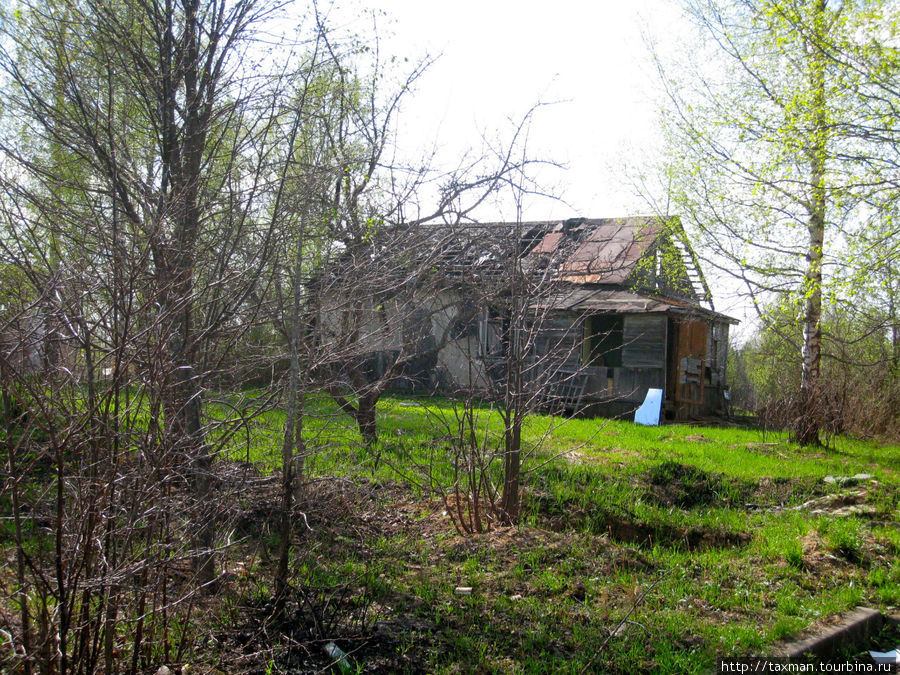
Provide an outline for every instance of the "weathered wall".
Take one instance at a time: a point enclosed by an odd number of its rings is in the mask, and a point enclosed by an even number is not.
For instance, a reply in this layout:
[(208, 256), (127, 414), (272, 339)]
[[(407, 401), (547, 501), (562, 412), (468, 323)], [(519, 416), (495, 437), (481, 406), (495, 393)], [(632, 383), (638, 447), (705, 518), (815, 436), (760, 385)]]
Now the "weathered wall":
[(432, 334), (439, 345), (446, 334), (449, 338), (444, 347), (439, 351), (437, 361), (436, 385), (443, 389), (455, 390), (472, 388), (483, 390), (487, 388), (487, 383), (484, 366), (478, 356), (478, 322), (480, 314), (476, 309), (467, 305), (465, 299), (452, 292), (443, 292), (438, 297), (427, 300), (432, 310), (431, 314)]
[[(339, 355), (344, 353), (348, 359), (367, 360), (367, 370), (380, 374), (393, 358), (403, 358), (445, 344), (435, 355), (428, 378), (430, 387), (454, 390), (473, 386), (479, 389), (486, 388), (484, 368), (478, 357), (477, 317), (460, 296), (448, 290), (429, 297), (412, 299), (393, 297), (377, 305), (370, 299), (346, 299), (331, 297), (324, 299), (319, 316), (320, 337)], [(416, 361), (415, 367), (420, 371), (426, 363)]]
[[(649, 388), (664, 388), (668, 408), (677, 417), (710, 414), (720, 409), (725, 372), (728, 324), (670, 318), (662, 312), (620, 314), (622, 328), (619, 367), (586, 365), (591, 357), (586, 347), (586, 331), (591, 325), (582, 314), (562, 313), (542, 318), (539, 329), (527, 326), (522, 333), (530, 335), (530, 377), (551, 387), (577, 379), (583, 384), (583, 402), (615, 405), (617, 411), (629, 410), (643, 402)], [(339, 340), (347, 329), (347, 315), (352, 315), (358, 335), (357, 349), (383, 364), (396, 357), (444, 344), (431, 361), (418, 363), (415, 378), (424, 386), (449, 392), (471, 389), (484, 392), (490, 389), (489, 365), (498, 359), (484, 354), (487, 336), (498, 329), (492, 318), (452, 291), (445, 291), (416, 301), (393, 298), (377, 307), (334, 303), (331, 313), (323, 313), (322, 325)]]

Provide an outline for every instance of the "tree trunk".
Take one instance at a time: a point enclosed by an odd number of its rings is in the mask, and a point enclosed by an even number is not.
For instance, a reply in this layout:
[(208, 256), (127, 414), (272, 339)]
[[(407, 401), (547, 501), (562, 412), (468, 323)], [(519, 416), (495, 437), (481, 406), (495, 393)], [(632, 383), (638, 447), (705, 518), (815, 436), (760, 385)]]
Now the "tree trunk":
[(504, 481), (501, 502), (502, 516), (505, 524), (510, 525), (517, 523), (520, 517), (520, 484), (521, 462), (521, 420), (518, 414), (514, 412), (511, 425), (505, 430)]
[(303, 333), (302, 318), (302, 268), (303, 240), (302, 231), (294, 264), (290, 331), (288, 336), (290, 351), (290, 371), (288, 387), (288, 397), (282, 451), (282, 494), (279, 553), (275, 579), (275, 614), (282, 614), (289, 586), (289, 564), (293, 527), (293, 507), (302, 470), (297, 460), (302, 460), (304, 448), (302, 435), (304, 408), (303, 392), (301, 388), (301, 371), (300, 348)]
[[(366, 393), (359, 396), (356, 407), (352, 404), (336, 385), (332, 384), (327, 389), (330, 396), (342, 411), (349, 415), (356, 421), (359, 432), (367, 445), (371, 445), (377, 440), (376, 407), (382, 393), (380, 388), (369, 389)], [(355, 384), (359, 382), (363, 376), (359, 371), (353, 370), (352, 374)]]
[[(824, 56), (816, 44), (808, 43), (807, 48), (810, 61), (810, 85), (812, 94), (811, 109), (812, 133), (808, 150), (810, 166), (810, 192), (808, 206), (808, 241), (804, 282), (804, 299), (801, 386), (799, 406), (799, 414), (794, 432), (795, 440), (802, 445), (818, 445), (821, 420), (819, 385), (821, 338), (822, 273), (826, 216), (826, 174), (827, 130)], [(814, 11), (814, 21), (821, 24), (826, 8), (826, 0), (816, 0)]]
[(201, 229), (202, 214), (198, 198), (203, 169), (202, 160), (209, 127), (209, 109), (202, 97), (199, 14), (199, 0), (186, 2), (184, 30), (176, 39), (173, 55), (183, 59), (181, 76), (184, 92), (184, 124), (180, 140), (173, 121), (180, 105), (173, 86), (165, 88), (162, 101), (169, 126), (164, 133), (166, 141), (164, 153), (172, 188), (168, 206), (173, 217), (174, 231), (165, 250), (166, 263), (171, 273), (172, 288), (169, 307), (174, 311), (170, 345), (170, 364), (174, 369), (173, 399), (170, 404), (174, 422), (174, 442), (184, 451), (197, 500), (202, 506), (195, 538), (197, 553), (195, 568), (200, 583), (206, 587), (215, 577), (214, 539), (215, 529), (210, 497), (212, 490), (212, 458), (206, 445), (201, 416), (202, 404), (201, 374), (196, 369), (198, 348), (192, 318), (196, 248)]
[(892, 262), (888, 261), (887, 265), (886, 280), (886, 284), (888, 295), (888, 319), (891, 330), (891, 365), (894, 377), (900, 375), (900, 321), (898, 317), (896, 297), (896, 287), (894, 273), (894, 268)]
[(214, 500), (209, 499), (212, 489), (212, 459), (206, 446), (201, 414), (202, 410), (202, 389), (195, 365), (196, 358), (191, 307), (193, 288), (193, 256), (189, 250), (176, 252), (171, 266), (176, 270), (170, 275), (163, 274), (159, 284), (165, 289), (163, 306), (164, 320), (170, 333), (166, 347), (168, 355), (169, 381), (165, 388), (163, 405), (165, 410), (166, 430), (169, 446), (186, 470), (199, 507), (196, 519), (194, 542), (196, 551), (195, 572), (201, 585), (208, 585), (215, 577), (214, 541), (215, 529), (210, 509)]
[[(505, 524), (511, 525), (518, 522), (520, 515), (521, 431), (523, 419), (526, 413), (525, 408), (523, 373), (525, 354), (522, 342), (518, 331), (524, 318), (522, 299), (525, 295), (525, 286), (521, 271), (518, 267), (518, 249), (511, 275), (513, 280), (509, 313), (504, 323), (504, 350), (506, 357), (506, 380), (504, 396), (505, 409), (504, 414), (505, 425), (504, 442), (504, 465), (503, 488), (501, 499), (501, 513)], [(516, 231), (516, 247), (521, 240), (521, 232)]]
[(302, 404), (297, 395), (295, 363), (292, 356), (292, 367), (288, 406), (286, 414), (282, 452), (282, 472), (280, 530), (278, 561), (275, 576), (275, 611), (277, 616), (282, 613), (289, 586), (289, 564), (293, 526), (293, 509), (296, 479), (294, 461), (296, 440), (300, 434), (297, 428), (302, 422)]
[(370, 446), (374, 444), (377, 439), (376, 416), (376, 406), (380, 396), (380, 391), (376, 391), (367, 393), (359, 397), (356, 414), (356, 419), (359, 431), (365, 443)]

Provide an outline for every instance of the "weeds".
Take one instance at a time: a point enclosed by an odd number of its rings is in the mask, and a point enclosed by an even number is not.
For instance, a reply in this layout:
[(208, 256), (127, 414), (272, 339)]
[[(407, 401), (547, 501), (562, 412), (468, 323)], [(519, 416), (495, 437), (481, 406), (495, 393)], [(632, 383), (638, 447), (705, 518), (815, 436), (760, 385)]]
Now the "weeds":
[(854, 518), (844, 518), (826, 522), (822, 528), (822, 532), (826, 537), (829, 546), (833, 551), (851, 562), (860, 562), (862, 547), (859, 524)]
[[(385, 403), (380, 462), (376, 469), (354, 440), (355, 429), (320, 402), (310, 402), (308, 432), (322, 447), (308, 463), (309, 481), (297, 507), (308, 519), (297, 519), (297, 548), (290, 565), (292, 590), (283, 620), (273, 619), (269, 552), (277, 547), (265, 477), (254, 474), (258, 492), (235, 492), (236, 544), (228, 552), (229, 568), (244, 570), (224, 578), (213, 624), (202, 607), (169, 622), (172, 660), (183, 641), (183, 659), (227, 671), (284, 672), (327, 667), (322, 640), (335, 641), (358, 669), (420, 672), (497, 671), (707, 672), (719, 657), (768, 652), (774, 643), (855, 605), (896, 606), (900, 597), (900, 533), (891, 523), (897, 520), (898, 449), (838, 439), (839, 451), (808, 451), (779, 440), (762, 444), (754, 431), (672, 426), (650, 430), (612, 421), (599, 431), (584, 419), (563, 426), (536, 416), (522, 441), (526, 444), (552, 428), (523, 487), (525, 524), (517, 528), (496, 527), (477, 535), (457, 533), (438, 492), (405, 480), (428, 462), (437, 441), (428, 416), (419, 406)], [(855, 486), (853, 497), (874, 509), (876, 521), (810, 512), (822, 504), (840, 506), (849, 494), (824, 484), (823, 476), (875, 473), (879, 483)], [(42, 526), (45, 515), (36, 510), (22, 514), (22, 541)], [(216, 650), (194, 640), (201, 624), (216, 638)], [(483, 431), (498, 428), (489, 408), (478, 409)], [(154, 650), (164, 642), (147, 628), (141, 642)], [(455, 586), (473, 586), (471, 596), (455, 596)], [(670, 571), (649, 593), (641, 594), (658, 579), (661, 569)], [(266, 462), (262, 445), (253, 449), (263, 467)], [(267, 421), (277, 427), (281, 418), (270, 412)]]
[(786, 562), (792, 567), (799, 571), (803, 571), (806, 566), (804, 559), (802, 545), (798, 542), (792, 541), (787, 546), (784, 554)]

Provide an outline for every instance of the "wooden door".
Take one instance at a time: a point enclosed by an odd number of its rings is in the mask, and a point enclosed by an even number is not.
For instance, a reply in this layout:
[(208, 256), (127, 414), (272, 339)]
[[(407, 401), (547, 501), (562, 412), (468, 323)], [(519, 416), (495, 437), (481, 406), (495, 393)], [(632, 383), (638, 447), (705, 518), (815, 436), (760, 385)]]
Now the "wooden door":
[(670, 327), (674, 332), (668, 362), (668, 385), (673, 393), (675, 414), (676, 419), (685, 419), (702, 415), (704, 403), (704, 388), (708, 331), (707, 322), (683, 319), (673, 321)]

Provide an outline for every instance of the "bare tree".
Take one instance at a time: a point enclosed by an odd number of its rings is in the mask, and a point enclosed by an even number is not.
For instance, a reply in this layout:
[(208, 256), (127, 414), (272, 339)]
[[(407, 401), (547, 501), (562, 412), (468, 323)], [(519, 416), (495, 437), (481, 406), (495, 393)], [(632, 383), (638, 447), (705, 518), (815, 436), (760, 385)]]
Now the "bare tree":
[[(343, 170), (335, 190), (331, 213), (336, 214), (332, 236), (337, 244), (316, 280), (315, 303), (320, 318), (319, 339), (333, 347), (328, 388), (340, 408), (355, 419), (363, 439), (370, 445), (377, 439), (376, 404), (387, 389), (408, 378), (406, 372), (419, 360), (433, 358), (450, 341), (454, 323), (466, 320), (473, 304), (454, 299), (450, 305), (437, 301), (423, 307), (420, 297), (430, 289), (432, 299), (437, 299), (448, 280), (443, 265), (456, 246), (454, 226), (471, 220), (473, 211), (504, 188), (518, 174), (541, 162), (523, 152), (529, 125), (539, 106), (532, 108), (513, 129), (507, 141), (499, 147), (487, 147), (478, 158), (462, 163), (456, 170), (433, 178), (430, 167), (399, 166), (382, 160), (389, 140), (387, 133), (401, 98), (427, 65), (413, 71), (395, 96), (374, 115), (372, 108), (356, 122), (355, 133), (340, 134), (348, 150), (364, 150), (365, 161), (353, 155), (341, 163)], [(413, 196), (431, 181), (439, 184), (437, 204), (413, 209)], [(457, 315), (440, 334), (430, 334), (426, 327), (431, 317), (448, 313)], [(382, 349), (386, 341), (391, 343), (390, 349)]]
[(277, 229), (279, 164), (274, 151), (283, 140), (281, 118), (293, 81), (254, 44), (254, 32), (278, 6), (262, 2), (185, 2), (24, 4), (5, 20), (0, 65), (8, 78), (6, 115), (24, 124), (23, 133), (3, 137), (1, 266), (11, 282), (5, 289), (0, 362), (6, 429), (3, 496), (15, 502), (18, 595), (22, 610), (15, 625), (10, 624), (24, 669), (44, 672), (144, 670), (152, 652), (171, 662), (190, 648), (190, 637), (171, 632), (172, 625), (188, 623), (196, 608), (193, 595), (216, 580), (216, 555), (228, 545), (229, 490), (243, 490), (242, 477), (214, 458), (236, 451), (237, 433), (262, 406), (212, 390), (230, 381), (229, 365), (248, 333), (263, 322), (262, 307), (253, 301), (269, 283)]

